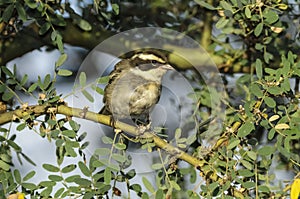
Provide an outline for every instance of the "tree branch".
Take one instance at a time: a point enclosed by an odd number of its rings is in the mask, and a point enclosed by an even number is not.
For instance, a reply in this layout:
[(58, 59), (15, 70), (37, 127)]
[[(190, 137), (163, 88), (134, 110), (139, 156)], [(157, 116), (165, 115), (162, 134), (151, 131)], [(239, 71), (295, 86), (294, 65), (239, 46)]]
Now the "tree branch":
[[(49, 46), (55, 48), (51, 39), (51, 33), (49, 32), (42, 36), (39, 33), (39, 28), (35, 23), (31, 23), (21, 31), (13, 38), (9, 40), (1, 41), (3, 47), (0, 54), (0, 65), (4, 65), (8, 62), (27, 53), (45, 46)], [(64, 43), (88, 49), (92, 49), (109, 37), (115, 34), (114, 32), (93, 28), (90, 32), (82, 31), (75, 23), (74, 25), (71, 19), (66, 19), (66, 27), (61, 27), (57, 29), (62, 35)], [(196, 61), (198, 67), (212, 67), (211, 63), (215, 63), (217, 65), (222, 65), (224, 58), (211, 54), (210, 57), (205, 52), (199, 56), (199, 51), (201, 52), (204, 50), (197, 48), (187, 48), (170, 44), (159, 46), (163, 49), (170, 51), (170, 63), (180, 69), (186, 70), (187, 69), (193, 69), (194, 66), (182, 58), (188, 58)], [(136, 41), (128, 43), (123, 41), (116, 40), (111, 42), (106, 52), (113, 52), (118, 53), (118, 49), (122, 50), (121, 55), (126, 50), (130, 51), (132, 46), (141, 46), (140, 42)], [(181, 57), (177, 56), (172, 52), (180, 52)], [(212, 61), (206, 61), (211, 57)]]
[[(0, 114), (0, 126), (6, 123), (15, 121), (22, 118), (25, 119), (31, 116), (37, 117), (43, 115), (47, 113), (61, 114), (67, 116), (80, 118), (100, 123), (109, 126), (113, 126), (134, 136), (152, 140), (158, 148), (165, 150), (169, 154), (192, 165), (200, 171), (203, 178), (209, 179), (215, 182), (223, 183), (223, 179), (217, 175), (217, 171), (214, 169), (208, 170), (202, 169), (207, 165), (207, 161), (203, 159), (199, 159), (190, 155), (157, 136), (154, 132), (147, 130), (140, 135), (140, 128), (118, 121), (113, 121), (111, 116), (104, 115), (92, 112), (86, 109), (82, 109), (69, 107), (65, 105), (60, 105), (56, 106), (54, 105), (47, 104), (43, 105), (35, 105)], [(239, 192), (238, 190), (234, 190), (233, 193), (235, 196), (243, 198), (243, 193)]]
[[(67, 116), (80, 118), (100, 123), (108, 126), (112, 126), (112, 117), (110, 116), (99, 114), (82, 109), (76, 108), (72, 108), (65, 105), (60, 105), (56, 107), (52, 105), (33, 105), (35, 106), (30, 106), (26, 108), (21, 108), (13, 111), (7, 112), (0, 114), (0, 126), (6, 123), (15, 121), (22, 118), (28, 118), (28, 116), (33, 115), (37, 117), (50, 112), (50, 111), (57, 114), (61, 114)], [(160, 138), (151, 131), (145, 131), (141, 136), (139, 128), (116, 120), (113, 124), (115, 128), (120, 129), (136, 137), (142, 136), (142, 138), (152, 139), (156, 146), (181, 159), (185, 161), (198, 168), (202, 167), (206, 161), (198, 159), (187, 154), (183, 151), (169, 144), (164, 140)], [(216, 179), (216, 177), (213, 178)]]

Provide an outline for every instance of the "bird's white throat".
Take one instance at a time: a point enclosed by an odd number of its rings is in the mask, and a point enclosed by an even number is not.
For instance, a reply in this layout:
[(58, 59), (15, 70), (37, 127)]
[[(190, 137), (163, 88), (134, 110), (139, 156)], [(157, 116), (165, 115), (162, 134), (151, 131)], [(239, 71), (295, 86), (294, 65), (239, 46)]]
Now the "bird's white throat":
[(167, 71), (163, 69), (159, 68), (156, 68), (145, 71), (141, 70), (137, 67), (130, 69), (131, 72), (136, 75), (139, 76), (143, 77), (144, 79), (150, 81), (161, 82), (162, 77)]

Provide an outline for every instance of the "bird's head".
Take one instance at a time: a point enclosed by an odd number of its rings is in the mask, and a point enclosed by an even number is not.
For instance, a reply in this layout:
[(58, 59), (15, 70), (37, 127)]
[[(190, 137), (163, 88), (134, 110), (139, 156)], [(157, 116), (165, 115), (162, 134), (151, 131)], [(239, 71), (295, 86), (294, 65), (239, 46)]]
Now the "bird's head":
[(144, 78), (148, 80), (161, 81), (162, 76), (169, 70), (175, 70), (172, 66), (167, 63), (167, 58), (161, 52), (157, 51), (142, 51), (144, 52), (137, 53), (130, 57), (130, 61), (133, 68), (132, 70), (135, 74), (143, 76)]

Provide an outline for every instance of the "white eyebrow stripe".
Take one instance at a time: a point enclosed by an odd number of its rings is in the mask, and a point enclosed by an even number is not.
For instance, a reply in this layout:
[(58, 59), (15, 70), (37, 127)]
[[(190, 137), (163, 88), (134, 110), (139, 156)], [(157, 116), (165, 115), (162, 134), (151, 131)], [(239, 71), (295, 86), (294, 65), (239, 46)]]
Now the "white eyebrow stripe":
[(164, 63), (166, 62), (162, 59), (152, 54), (139, 54), (135, 55), (132, 57), (133, 59), (137, 57), (144, 60), (155, 60), (162, 63)]

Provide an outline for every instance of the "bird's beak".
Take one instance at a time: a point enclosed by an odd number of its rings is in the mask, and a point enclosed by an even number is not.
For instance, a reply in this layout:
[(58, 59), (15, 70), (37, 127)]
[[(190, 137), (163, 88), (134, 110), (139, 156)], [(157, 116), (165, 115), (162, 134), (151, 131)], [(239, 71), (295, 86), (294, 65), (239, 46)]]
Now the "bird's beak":
[(166, 70), (175, 70), (171, 65), (167, 64), (163, 65), (160, 67)]

